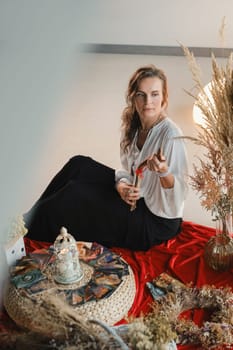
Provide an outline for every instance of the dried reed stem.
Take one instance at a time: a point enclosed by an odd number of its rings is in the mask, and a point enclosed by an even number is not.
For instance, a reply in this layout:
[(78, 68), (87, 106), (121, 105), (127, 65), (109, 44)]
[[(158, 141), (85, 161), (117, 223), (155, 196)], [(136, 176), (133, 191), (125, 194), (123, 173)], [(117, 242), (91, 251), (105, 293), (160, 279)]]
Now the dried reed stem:
[(197, 95), (189, 94), (195, 98), (195, 103), (201, 111), (203, 115), (204, 125), (200, 126), (196, 137), (187, 137), (196, 144), (204, 147), (205, 151), (204, 156), (204, 160), (199, 158), (199, 167), (193, 164), (194, 174), (190, 177), (192, 187), (200, 194), (201, 204), (214, 215), (215, 219), (222, 218), (231, 210), (233, 203), (233, 159), (232, 155), (233, 149), (233, 54), (230, 55), (224, 67), (220, 66), (217, 62), (213, 53), (211, 57), (212, 71), (212, 77), (208, 93), (204, 87), (201, 78), (201, 70), (192, 52), (186, 47), (182, 45), (183, 50), (188, 62), (197, 90)]

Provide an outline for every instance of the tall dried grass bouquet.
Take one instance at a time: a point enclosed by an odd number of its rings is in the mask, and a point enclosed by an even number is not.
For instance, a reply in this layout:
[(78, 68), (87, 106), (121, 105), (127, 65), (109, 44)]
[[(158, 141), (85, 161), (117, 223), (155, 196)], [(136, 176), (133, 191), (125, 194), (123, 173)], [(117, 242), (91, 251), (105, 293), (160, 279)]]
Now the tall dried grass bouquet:
[(197, 96), (189, 92), (187, 93), (195, 98), (195, 105), (199, 108), (203, 115), (203, 125), (200, 126), (196, 137), (187, 137), (193, 140), (195, 144), (202, 146), (205, 148), (204, 158), (199, 158), (199, 166), (193, 165), (194, 171), (192, 176), (190, 176), (192, 188), (200, 194), (201, 204), (204, 208), (211, 212), (214, 220), (222, 220), (231, 212), (233, 203), (233, 54), (230, 54), (224, 67), (220, 66), (217, 62), (213, 52), (211, 57), (212, 67), (212, 78), (207, 90), (201, 81), (201, 70), (192, 52), (186, 47), (182, 46), (185, 55), (188, 61), (189, 67), (198, 92)]

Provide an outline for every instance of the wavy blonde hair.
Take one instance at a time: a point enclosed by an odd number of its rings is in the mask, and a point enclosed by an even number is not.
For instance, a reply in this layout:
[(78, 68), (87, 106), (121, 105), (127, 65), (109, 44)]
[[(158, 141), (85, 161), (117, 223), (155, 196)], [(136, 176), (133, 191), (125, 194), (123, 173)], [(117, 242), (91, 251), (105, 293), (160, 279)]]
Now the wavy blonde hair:
[(168, 93), (167, 78), (163, 70), (159, 69), (152, 64), (150, 65), (144, 66), (137, 69), (135, 73), (132, 76), (129, 81), (128, 88), (126, 94), (126, 101), (127, 105), (124, 109), (122, 115), (122, 130), (124, 135), (120, 145), (125, 152), (127, 148), (132, 142), (136, 132), (141, 125), (140, 119), (135, 107), (135, 95), (138, 90), (139, 85), (142, 80), (149, 77), (158, 77), (162, 81), (163, 105), (166, 109), (168, 102)]

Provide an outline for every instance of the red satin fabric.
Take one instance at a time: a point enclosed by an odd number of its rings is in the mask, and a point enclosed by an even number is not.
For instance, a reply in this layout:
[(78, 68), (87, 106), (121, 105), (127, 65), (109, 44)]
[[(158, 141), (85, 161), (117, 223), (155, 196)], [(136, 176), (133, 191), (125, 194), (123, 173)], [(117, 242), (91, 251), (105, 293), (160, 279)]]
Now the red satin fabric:
[[(217, 287), (230, 286), (233, 290), (233, 270), (226, 272), (216, 272), (208, 267), (204, 260), (203, 255), (204, 247), (207, 242), (215, 233), (215, 229), (189, 222), (184, 222), (181, 233), (175, 238), (166, 243), (153, 247), (146, 252), (133, 252), (124, 249), (114, 248), (114, 250), (124, 258), (132, 268), (134, 272), (137, 288), (137, 292), (134, 303), (129, 312), (130, 315), (139, 316), (141, 312), (145, 314), (150, 310), (150, 304), (153, 300), (148, 289), (145, 284), (147, 281), (151, 281), (161, 273), (166, 272), (186, 284), (192, 283), (195, 286), (200, 287), (204, 285), (213, 285)], [(200, 326), (202, 322), (207, 320), (208, 313), (201, 309), (188, 311), (182, 314), (186, 317), (191, 319)], [(189, 345), (183, 346), (179, 345), (178, 350), (201, 350), (200, 346)]]
[[(210, 269), (206, 264), (203, 258), (203, 250), (206, 243), (215, 233), (215, 229), (189, 222), (184, 222), (181, 233), (175, 238), (166, 243), (156, 246), (145, 252), (141, 251), (134, 252), (127, 249), (117, 248), (113, 248), (114, 251), (123, 257), (131, 267), (134, 273), (137, 290), (134, 302), (128, 314), (129, 315), (139, 316), (141, 313), (146, 314), (150, 309), (150, 305), (153, 300), (147, 287), (146, 282), (150, 281), (163, 272), (165, 272), (178, 279), (185, 284), (191, 283), (195, 286), (200, 287), (204, 285), (214, 285), (217, 287), (229, 286), (233, 289), (233, 270), (226, 272), (216, 272)], [(207, 313), (202, 310), (192, 310), (183, 314), (190, 318), (200, 326), (204, 320), (208, 319)], [(33, 241), (25, 238), (27, 252), (40, 248), (49, 247), (49, 243)], [(201, 350), (200, 346), (186, 345), (188, 346), (178, 346), (178, 350)], [(123, 319), (120, 323), (125, 323)]]

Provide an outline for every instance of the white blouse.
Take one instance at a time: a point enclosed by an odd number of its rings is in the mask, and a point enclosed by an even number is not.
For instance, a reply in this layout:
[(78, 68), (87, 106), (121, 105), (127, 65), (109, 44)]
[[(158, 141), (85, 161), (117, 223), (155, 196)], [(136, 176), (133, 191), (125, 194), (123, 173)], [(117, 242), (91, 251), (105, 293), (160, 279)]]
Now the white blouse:
[(125, 152), (121, 149), (121, 159), (122, 169), (116, 170), (115, 175), (116, 182), (123, 181), (132, 184), (134, 176), (132, 174), (141, 162), (161, 149), (169, 167), (169, 171), (174, 177), (174, 188), (163, 188), (158, 175), (155, 171), (151, 171), (147, 169), (143, 171), (143, 176), (140, 187), (140, 194), (144, 199), (147, 206), (151, 212), (158, 216), (166, 218), (180, 218), (183, 216), (184, 202), (187, 192), (187, 178), (188, 172), (186, 148), (183, 139), (175, 138), (183, 135), (180, 129), (170, 118), (167, 117), (152, 128), (149, 132), (145, 142), (141, 150), (138, 149), (137, 142), (138, 133), (137, 132), (132, 142)]

